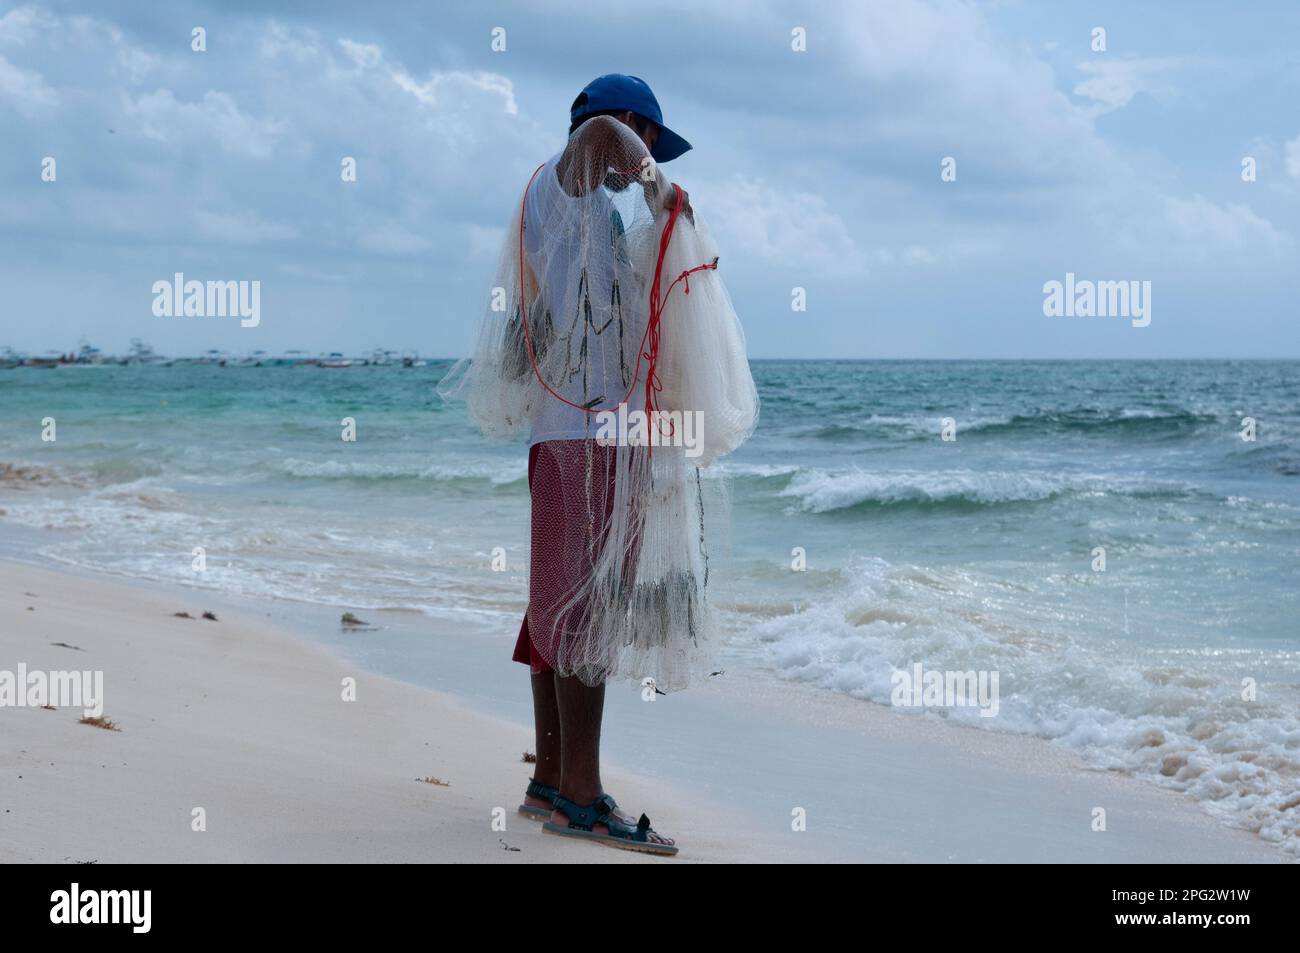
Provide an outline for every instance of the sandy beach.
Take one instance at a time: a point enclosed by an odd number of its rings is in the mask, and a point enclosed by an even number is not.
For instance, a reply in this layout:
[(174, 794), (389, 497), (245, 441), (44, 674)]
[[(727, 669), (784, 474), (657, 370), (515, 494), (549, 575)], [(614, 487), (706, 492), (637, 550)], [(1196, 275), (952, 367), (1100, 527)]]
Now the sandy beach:
[[(628, 862), (642, 857), (553, 838), (515, 813), (528, 772), (520, 757), (532, 744), (529, 730), (468, 712), (447, 697), (357, 670), (276, 628), (220, 612), (216, 623), (200, 618), (203, 595), (195, 594), (189, 605), (121, 586), (4, 563), (0, 593), (0, 658), (26, 661), (29, 670), (96, 669), (104, 671), (106, 714), (119, 731), (82, 725), (80, 710), (3, 709), (0, 860), (44, 862)], [(692, 841), (692, 860), (732, 860), (742, 855), (698, 818), (673, 817), (674, 829)], [(609, 773), (628, 806), (652, 796), (636, 779)], [(341, 702), (341, 682), (349, 676), (357, 679), (356, 702)], [(206, 811), (207, 831), (190, 830), (194, 808)], [(507, 829), (493, 830), (493, 811), (499, 808)], [(656, 803), (673, 803), (666, 792), (655, 790)], [(188, 610), (195, 619), (176, 618), (172, 613)]]
[[(659, 705), (653, 744), (617, 702), (607, 716), (607, 746), (625, 754), (606, 773), (606, 784), (629, 810), (646, 810), (684, 849), (671, 861), (554, 838), (514, 813), (528, 773), (521, 754), (532, 745), (528, 725), (487, 715), (476, 703), (370, 673), (259, 613), (217, 610), (218, 622), (200, 618), (212, 594), (150, 588), (0, 562), (0, 669), (103, 671), (105, 712), (118, 731), (82, 724), (80, 709), (0, 708), (0, 860), (7, 862), (696, 862), (821, 860), (926, 861), (1133, 861), (1282, 862), (1286, 856), (1247, 832), (1224, 829), (1187, 800), (1121, 775), (1083, 770), (1074, 757), (1040, 740), (952, 726), (825, 693), (746, 683), (703, 689), (689, 706)], [(497, 671), (513, 678), (500, 691), (523, 694), (525, 686), (508, 660)], [(1094, 805), (1107, 809), (1108, 831), (1089, 828)], [(806, 810), (808, 831), (791, 831), (791, 812)], [(356, 701), (341, 701), (343, 679), (356, 678)], [(207, 830), (191, 830), (194, 809), (203, 808)], [(657, 767), (653, 773), (626, 770), (639, 759)], [(712, 706), (732, 712), (736, 722), (709, 714)]]

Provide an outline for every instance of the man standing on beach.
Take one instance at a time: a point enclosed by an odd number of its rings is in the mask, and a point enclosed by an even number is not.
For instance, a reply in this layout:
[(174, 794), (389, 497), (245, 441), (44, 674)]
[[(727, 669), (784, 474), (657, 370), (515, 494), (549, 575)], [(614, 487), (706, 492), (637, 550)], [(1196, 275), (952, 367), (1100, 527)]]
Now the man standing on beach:
[[(548, 829), (578, 832), (575, 823), (595, 835), (656, 852), (677, 853), (673, 840), (654, 832), (643, 814), (640, 821), (621, 812), (602, 787), (599, 764), (600, 737), (606, 685), (587, 685), (576, 675), (561, 676), (555, 672), (555, 640), (546, 630), (573, 585), (570, 573), (584, 568), (568, 557), (564, 535), (553, 531), (565, 521), (565, 502), (586, 475), (578, 459), (597, 453), (599, 475), (610, 482), (615, 476), (609, 447), (592, 446), (589, 414), (556, 401), (542, 405), (534, 416), (529, 463), (529, 482), (533, 497), (530, 599), (513, 658), (530, 665), (535, 718), (537, 765), (520, 812), (540, 818), (546, 815)], [(582, 91), (571, 106), (570, 142), (556, 165), (555, 175), (535, 184), (540, 202), (525, 204), (523, 230), (549, 228), (542, 219), (554, 201), (586, 201), (610, 206), (599, 218), (619, 221), (607, 191), (624, 183), (609, 181), (608, 169), (641, 170), (644, 157), (628, 147), (632, 130), (656, 163), (674, 159), (691, 146), (664, 126), (660, 108), (648, 85), (634, 77), (616, 74), (600, 77)], [(581, 247), (539, 248), (526, 261), (526, 281), (539, 282), (532, 262), (538, 260), (543, 300), (556, 305), (574, 298), (572, 267), (557, 267), (553, 260), (579, 261)], [(612, 299), (626, 262), (619, 260), (618, 234), (612, 234), (586, 272), (586, 283), (601, 290), (591, 298), (600, 304)], [(629, 386), (614, 361), (602, 361), (598, 370), (608, 378), (594, 389), (607, 397), (623, 396)], [(628, 314), (625, 332), (644, 326), (644, 316)], [(650, 187), (645, 192), (648, 205), (669, 195)], [(566, 177), (577, 194), (558, 197)], [(605, 312), (588, 330), (588, 336), (612, 316)], [(603, 495), (602, 503), (612, 503), (612, 493)], [(592, 515), (608, 519), (607, 511)]]
[[(717, 627), (710, 609), (704, 485), (698, 469), (736, 448), (757, 423), (757, 399), (738, 321), (716, 272), (719, 256), (681, 188), (668, 181), (659, 167), (692, 147), (665, 125), (659, 104), (646, 82), (633, 76), (609, 74), (590, 82), (572, 103), (567, 145), (532, 174), (507, 233), (495, 291), (473, 358), (452, 370), (439, 388), (446, 394), (468, 386), (471, 416), (487, 436), (528, 435), (531, 526), (529, 602), (512, 657), (530, 666), (538, 761), (519, 813), (544, 822), (544, 831), (646, 853), (677, 854), (673, 840), (654, 831), (644, 813), (638, 820), (622, 812), (601, 785), (599, 751), (606, 681), (626, 676), (668, 693), (708, 673)], [(630, 403), (658, 428), (653, 441), (607, 438), (609, 416), (627, 414)], [(686, 429), (661, 422), (708, 413), (708, 436), (685, 450)]]

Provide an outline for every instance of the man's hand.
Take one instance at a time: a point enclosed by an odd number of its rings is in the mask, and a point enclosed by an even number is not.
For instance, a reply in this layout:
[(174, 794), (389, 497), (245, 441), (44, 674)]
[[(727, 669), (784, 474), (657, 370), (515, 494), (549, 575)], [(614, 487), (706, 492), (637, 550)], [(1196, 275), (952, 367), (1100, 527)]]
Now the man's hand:
[(663, 210), (669, 210), (674, 206), (677, 200), (677, 190), (680, 189), (682, 194), (682, 211), (686, 216), (689, 222), (694, 226), (694, 217), (688, 194), (686, 190), (668, 180), (662, 169), (657, 164), (654, 168), (654, 178), (647, 180), (643, 178), (643, 183), (645, 187), (647, 203), (653, 211), (657, 200)]
[(682, 212), (687, 218), (690, 223), (694, 225), (693, 209), (690, 204), (689, 195), (686, 190), (678, 186), (673, 190), (669, 191), (665, 203), (665, 208), (670, 208), (676, 203), (676, 190), (680, 189), (682, 196)]

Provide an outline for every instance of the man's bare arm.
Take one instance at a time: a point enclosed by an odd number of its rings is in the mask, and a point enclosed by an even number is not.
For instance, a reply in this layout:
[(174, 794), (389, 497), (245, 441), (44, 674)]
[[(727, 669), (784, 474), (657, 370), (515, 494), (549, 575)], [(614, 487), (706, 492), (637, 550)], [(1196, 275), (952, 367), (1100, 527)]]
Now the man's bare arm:
[(609, 168), (621, 169), (639, 164), (642, 154), (649, 154), (643, 144), (628, 127), (612, 116), (597, 116), (585, 122), (576, 130), (555, 168), (562, 184), (569, 194), (577, 196), (588, 194), (604, 182)]

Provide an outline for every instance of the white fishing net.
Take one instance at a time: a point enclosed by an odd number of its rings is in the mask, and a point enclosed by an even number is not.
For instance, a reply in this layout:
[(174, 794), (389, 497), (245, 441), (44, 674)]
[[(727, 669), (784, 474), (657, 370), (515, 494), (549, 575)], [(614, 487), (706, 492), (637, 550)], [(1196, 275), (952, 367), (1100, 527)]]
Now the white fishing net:
[(493, 292), (473, 355), (451, 370), (438, 389), (446, 396), (466, 396), (471, 418), (488, 437), (523, 437), (540, 446), (533, 482), (533, 554), (528, 623), (534, 646), (558, 672), (594, 685), (614, 677), (653, 678), (664, 692), (680, 688), (711, 666), (717, 631), (710, 590), (710, 556), (725, 543), (725, 489), (720, 479), (704, 479), (699, 471), (739, 446), (757, 425), (758, 401), (737, 316), (717, 270), (718, 253), (702, 220), (682, 211), (680, 194), (650, 157), (645, 143), (630, 127), (612, 117), (596, 116), (574, 130), (564, 150), (536, 171), (516, 207), (504, 244)]

